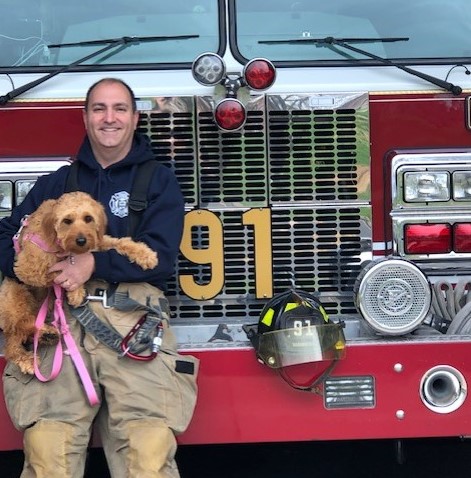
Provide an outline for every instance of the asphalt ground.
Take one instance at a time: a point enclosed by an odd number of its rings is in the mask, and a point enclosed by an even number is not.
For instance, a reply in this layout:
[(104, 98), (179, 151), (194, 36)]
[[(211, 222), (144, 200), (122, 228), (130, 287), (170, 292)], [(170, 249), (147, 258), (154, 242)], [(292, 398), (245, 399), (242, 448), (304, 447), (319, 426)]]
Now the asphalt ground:
[[(405, 440), (399, 443), (392, 440), (263, 444), (251, 445), (220, 445), (180, 446), (177, 454), (177, 458), (182, 478), (346, 478), (436, 478), (454, 478), (471, 476), (471, 440), (447, 439)], [(0, 452), (0, 478), (19, 478), (23, 456), (21, 451), (14, 452)], [(90, 450), (85, 478), (110, 478), (101, 449)]]

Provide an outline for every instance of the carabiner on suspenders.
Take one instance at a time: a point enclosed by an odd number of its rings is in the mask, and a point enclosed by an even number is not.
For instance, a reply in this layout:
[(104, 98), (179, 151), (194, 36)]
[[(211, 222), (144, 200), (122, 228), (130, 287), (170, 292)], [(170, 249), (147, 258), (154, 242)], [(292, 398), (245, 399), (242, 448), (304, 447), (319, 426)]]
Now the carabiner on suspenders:
[(152, 342), (151, 351), (150, 355), (142, 355), (136, 354), (131, 352), (132, 344), (129, 344), (133, 338), (146, 321), (146, 315), (143, 315), (130, 331), (123, 339), (120, 345), (122, 352), (118, 358), (126, 357), (125, 356), (135, 360), (142, 361), (149, 361), (154, 359), (158, 354), (162, 345), (163, 329), (162, 321), (160, 321), (156, 327), (157, 328), (157, 332)]

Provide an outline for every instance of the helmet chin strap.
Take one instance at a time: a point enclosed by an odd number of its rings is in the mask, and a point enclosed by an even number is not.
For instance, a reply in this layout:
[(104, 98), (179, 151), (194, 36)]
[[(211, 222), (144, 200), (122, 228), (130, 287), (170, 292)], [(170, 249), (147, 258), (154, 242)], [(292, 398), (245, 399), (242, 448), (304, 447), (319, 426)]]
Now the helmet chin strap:
[(333, 359), (330, 363), (324, 370), (321, 374), (316, 377), (307, 385), (302, 385), (297, 383), (289, 376), (284, 367), (276, 369), (281, 378), (289, 385), (293, 388), (297, 390), (315, 393), (319, 395), (323, 395), (322, 389), (321, 385), (330, 374), (338, 363), (338, 359)]

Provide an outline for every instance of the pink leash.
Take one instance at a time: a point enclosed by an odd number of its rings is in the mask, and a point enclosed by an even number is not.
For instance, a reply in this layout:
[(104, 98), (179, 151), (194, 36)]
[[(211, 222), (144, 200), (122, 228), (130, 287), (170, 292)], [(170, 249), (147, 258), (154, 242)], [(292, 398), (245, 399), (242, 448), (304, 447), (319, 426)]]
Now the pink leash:
[[(71, 334), (68, 326), (62, 305), (63, 299), (63, 289), (58, 285), (54, 283), (53, 288), (56, 299), (54, 302), (54, 319), (51, 324), (59, 329), (62, 336), (67, 347), (66, 353), (70, 355), (84, 386), (90, 405), (94, 406), (99, 404), (99, 399), (83, 360)], [(34, 336), (34, 367), (35, 375), (41, 382), (47, 382), (56, 378), (61, 370), (63, 350), (61, 340), (58, 343), (55, 351), (52, 369), (49, 377), (44, 377), (39, 369), (37, 358), (37, 351), (39, 340), (39, 331), (44, 324), (47, 314), (50, 293), (48, 295), (41, 306), (36, 319), (35, 326), (36, 330)]]

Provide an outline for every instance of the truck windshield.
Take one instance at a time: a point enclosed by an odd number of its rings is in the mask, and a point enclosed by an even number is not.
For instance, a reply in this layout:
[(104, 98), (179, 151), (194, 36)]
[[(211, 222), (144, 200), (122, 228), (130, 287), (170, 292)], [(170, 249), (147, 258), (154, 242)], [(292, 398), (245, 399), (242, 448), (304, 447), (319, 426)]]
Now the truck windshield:
[(0, 0), (0, 68), (25, 68), (67, 65), (101, 48), (87, 42), (126, 37), (173, 37), (181, 35), (192, 35), (191, 40), (179, 39), (170, 39), (166, 41), (134, 43), (118, 51), (107, 52), (89, 60), (83, 65), (118, 65), (192, 62), (198, 55), (206, 51), (218, 52), (221, 38), (218, 0), (97, 0)]
[(276, 0), (269, 1), (233, 0), (231, 12), (234, 16), (237, 27), (236, 36), (233, 40), (235, 44), (236, 56), (244, 58), (265, 57), (273, 61), (337, 61), (366, 60), (367, 58), (359, 53), (347, 52), (339, 48), (311, 43), (300, 44), (269, 42), (273, 40), (289, 40), (332, 37), (348, 40), (402, 37), (409, 40), (393, 42), (372, 42), (361, 46), (370, 52), (387, 59), (453, 63), (471, 59), (471, 2), (467, 0)]

